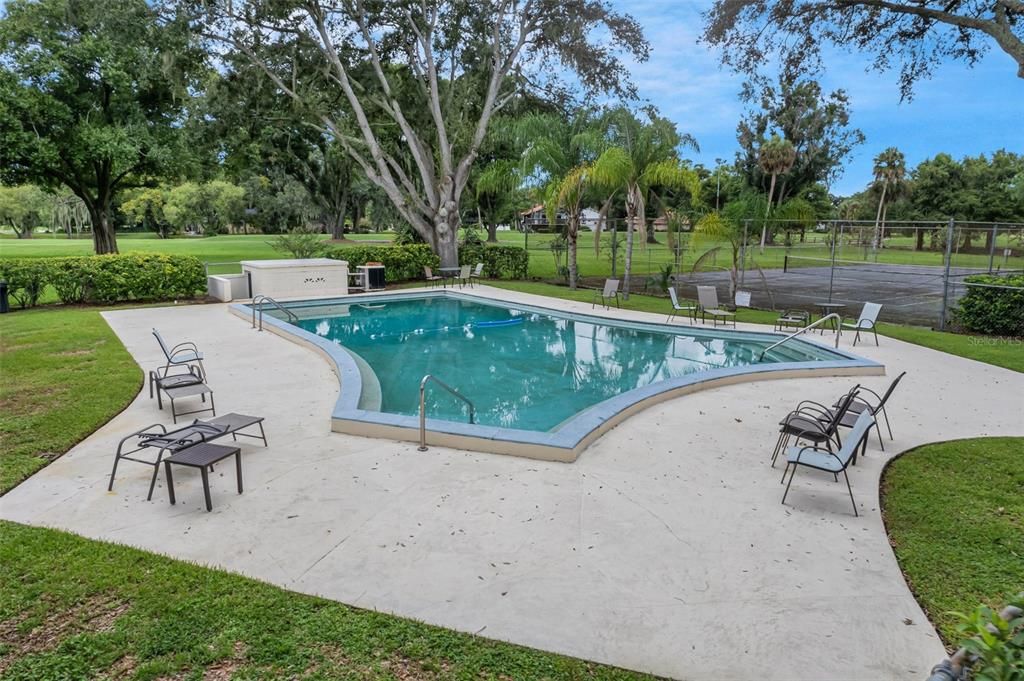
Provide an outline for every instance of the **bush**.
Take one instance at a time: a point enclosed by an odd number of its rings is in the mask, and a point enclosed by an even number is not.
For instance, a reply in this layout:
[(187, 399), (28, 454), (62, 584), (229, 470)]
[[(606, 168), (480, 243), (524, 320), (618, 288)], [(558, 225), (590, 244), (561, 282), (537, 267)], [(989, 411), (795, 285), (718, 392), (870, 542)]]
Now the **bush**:
[(427, 244), (413, 244), (397, 246), (365, 246), (337, 247), (326, 252), (327, 257), (334, 259), (348, 261), (350, 271), (369, 262), (379, 262), (384, 265), (386, 280), (390, 282), (424, 279), (423, 267), (436, 268), (440, 261)]
[(469, 244), (460, 248), (459, 255), (460, 264), (474, 265), (480, 262), (484, 263), (483, 277), (488, 278), (526, 279), (528, 275), (529, 255), (527, 251), (521, 247), (497, 245)]
[[(426, 243), (406, 245), (337, 247), (325, 253), (328, 258), (348, 261), (350, 270), (370, 262), (380, 262), (384, 265), (386, 280), (390, 282), (417, 280), (424, 279), (423, 267), (438, 268), (439, 258)], [(487, 246), (480, 244), (461, 247), (459, 254), (460, 264), (472, 266), (482, 261), (485, 265), (483, 275), (490, 278), (526, 279), (528, 267), (528, 254), (523, 248), (507, 246)]]
[[(988, 681), (1013, 681), (1024, 679), (1024, 615), (1018, 614), (1005, 621), (999, 613), (982, 604), (971, 614), (958, 614), (962, 622), (957, 628), (964, 638), (959, 642), (974, 658), (969, 662), (970, 672), (969, 678)], [(1024, 593), (1011, 601), (1010, 605), (1019, 609), (1024, 608)]]
[(1017, 290), (1002, 288), (991, 288), (979, 286), (968, 286), (966, 294), (960, 301), (954, 315), (959, 325), (966, 330), (986, 334), (1016, 336), (1024, 336), (1024, 276), (977, 275), (965, 278), (965, 282), (1003, 286), (1021, 287)]
[(24, 307), (35, 305), (42, 290), (48, 284), (53, 285), (62, 302), (69, 303), (89, 302), (106, 304), (129, 301), (148, 301), (190, 298), (206, 290), (206, 277), (202, 263), (194, 257), (156, 254), (126, 254), (66, 258), (0, 259), (0, 278), (6, 278), (17, 301)]
[(293, 258), (301, 259), (318, 257), (322, 256), (327, 247), (320, 234), (311, 230), (303, 228), (296, 228), (289, 232), (279, 235), (272, 241), (268, 243), (274, 250), (288, 254)]
[(16, 260), (0, 260), (0, 279), (7, 282), (10, 297), (18, 303), (21, 308), (35, 307), (47, 283), (47, 270), (46, 263), (38, 259), (18, 259)]

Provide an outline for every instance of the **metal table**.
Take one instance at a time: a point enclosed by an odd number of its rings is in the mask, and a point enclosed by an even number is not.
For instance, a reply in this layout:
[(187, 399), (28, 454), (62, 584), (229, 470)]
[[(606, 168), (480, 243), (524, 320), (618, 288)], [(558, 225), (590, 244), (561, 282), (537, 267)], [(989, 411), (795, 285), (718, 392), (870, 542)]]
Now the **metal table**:
[(442, 285), (445, 289), (449, 280), (453, 280), (453, 288), (454, 286), (454, 280), (457, 279), (461, 272), (462, 267), (439, 267), (438, 270), (442, 279)]
[[(838, 311), (846, 307), (846, 305), (841, 303), (825, 302), (816, 302), (815, 305), (820, 308), (821, 314), (820, 319)], [(840, 324), (838, 320), (833, 320), (832, 327), (834, 331), (839, 332), (840, 328)], [(822, 335), (824, 333), (825, 327), (820, 327)]]
[(172, 469), (172, 464), (195, 468), (199, 469), (203, 486), (206, 509), (209, 513), (212, 509), (212, 503), (209, 484), (209, 469), (216, 463), (230, 456), (235, 455), (237, 487), (239, 495), (243, 492), (240, 448), (236, 447), (203, 443), (188, 448), (164, 460), (165, 474), (168, 488), (169, 500), (173, 506), (176, 502)]

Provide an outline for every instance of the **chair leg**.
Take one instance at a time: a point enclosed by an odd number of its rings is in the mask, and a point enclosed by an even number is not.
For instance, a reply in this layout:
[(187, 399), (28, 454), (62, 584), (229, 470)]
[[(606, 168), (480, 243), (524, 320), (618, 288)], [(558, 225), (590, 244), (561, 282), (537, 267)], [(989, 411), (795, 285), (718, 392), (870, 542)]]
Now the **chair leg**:
[(160, 448), (157, 459), (154, 465), (154, 469), (147, 497), (147, 501), (151, 501), (160, 467), (162, 456), (164, 450)]
[(784, 504), (794, 477), (795, 477), (795, 473), (798, 466), (794, 462), (793, 466), (793, 470), (791, 474), (782, 498), (781, 503)]
[(873, 329), (874, 337), (876, 342), (876, 346), (880, 345), (879, 344), (877, 330)]
[(888, 432), (891, 440), (895, 440), (894, 439), (890, 424), (885, 407), (883, 406), (881, 410), (886, 423)]
[(844, 468), (844, 475), (848, 489), (848, 491), (854, 511), (855, 517), (860, 517), (852, 494), (852, 489), (848, 477), (847, 471)]
[(878, 422), (876, 419), (875, 423), (875, 427), (879, 442), (881, 451), (885, 452), (884, 444)]
[(796, 465), (787, 461), (779, 484), (783, 484), (785, 481), (786, 475), (788, 472), (791, 465), (794, 466)]
[(857, 342), (859, 339), (859, 329), (857, 329), (853, 343), (853, 346), (856, 346)]
[(108, 491), (112, 491), (112, 489), (119, 461), (121, 457), (119, 452), (115, 454), (115, 459), (111, 473), (108, 485)]

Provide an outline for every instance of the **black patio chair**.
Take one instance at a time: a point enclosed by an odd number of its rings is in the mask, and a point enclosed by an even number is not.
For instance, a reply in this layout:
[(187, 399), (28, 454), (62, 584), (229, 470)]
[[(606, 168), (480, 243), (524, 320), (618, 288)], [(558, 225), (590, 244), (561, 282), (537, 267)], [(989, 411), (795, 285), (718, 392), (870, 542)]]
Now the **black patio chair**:
[(194, 342), (186, 341), (178, 344), (171, 348), (165, 343), (157, 329), (153, 328), (152, 332), (166, 358), (166, 363), (164, 367), (165, 373), (171, 366), (190, 365), (198, 365), (200, 375), (204, 380), (208, 377), (202, 362), (203, 356)]
[(856, 385), (839, 400), (837, 408), (831, 409), (822, 404), (809, 400), (804, 400), (780, 422), (779, 436), (771, 458), (771, 464), (774, 468), (776, 460), (792, 438), (796, 438), (795, 445), (804, 440), (823, 446), (826, 450), (831, 451), (833, 446), (842, 447), (842, 441), (838, 432), (839, 425), (857, 395), (860, 386)]
[[(875, 429), (878, 436), (880, 447), (884, 452), (884, 445), (879, 427), (880, 415), (884, 418), (891, 441), (894, 439), (885, 405), (895, 389), (907, 372), (903, 371), (893, 380), (883, 395), (863, 386), (861, 388), (861, 393), (869, 393), (874, 399), (863, 397), (859, 394), (855, 400), (849, 405), (848, 412), (841, 421), (840, 426), (848, 428), (852, 428), (856, 421), (856, 417), (862, 412), (867, 411), (875, 418)], [(832, 407), (837, 409), (839, 404), (838, 400)]]

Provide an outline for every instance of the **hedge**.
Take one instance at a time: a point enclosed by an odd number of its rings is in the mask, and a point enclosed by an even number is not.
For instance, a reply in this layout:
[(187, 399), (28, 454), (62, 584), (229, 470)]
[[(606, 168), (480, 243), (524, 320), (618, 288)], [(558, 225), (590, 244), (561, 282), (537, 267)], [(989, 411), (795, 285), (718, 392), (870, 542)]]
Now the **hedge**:
[[(350, 270), (371, 261), (384, 264), (386, 280), (392, 282), (424, 279), (423, 267), (438, 268), (439, 257), (426, 244), (409, 244), (397, 246), (365, 246), (337, 247), (327, 252), (327, 257), (348, 262)], [(483, 277), (488, 278), (526, 279), (528, 268), (528, 252), (520, 247), (503, 246), (466, 245), (459, 248), (459, 263), (474, 266), (480, 262), (484, 263)]]
[(1024, 275), (1007, 276), (989, 275), (978, 275), (965, 278), (965, 282), (1001, 286), (1021, 287), (1015, 290), (1003, 288), (991, 288), (980, 286), (968, 286), (966, 294), (961, 299), (955, 312), (956, 321), (966, 330), (986, 334), (1016, 336), (1024, 336)]
[(206, 291), (206, 277), (203, 265), (197, 258), (189, 256), (154, 254), (126, 254), (79, 257), (16, 259), (0, 259), (0, 280), (7, 280), (11, 297), (23, 308), (35, 306), (45, 285), (53, 285), (61, 301), (67, 304), (88, 302), (106, 304), (129, 301), (154, 301), (193, 297)]

